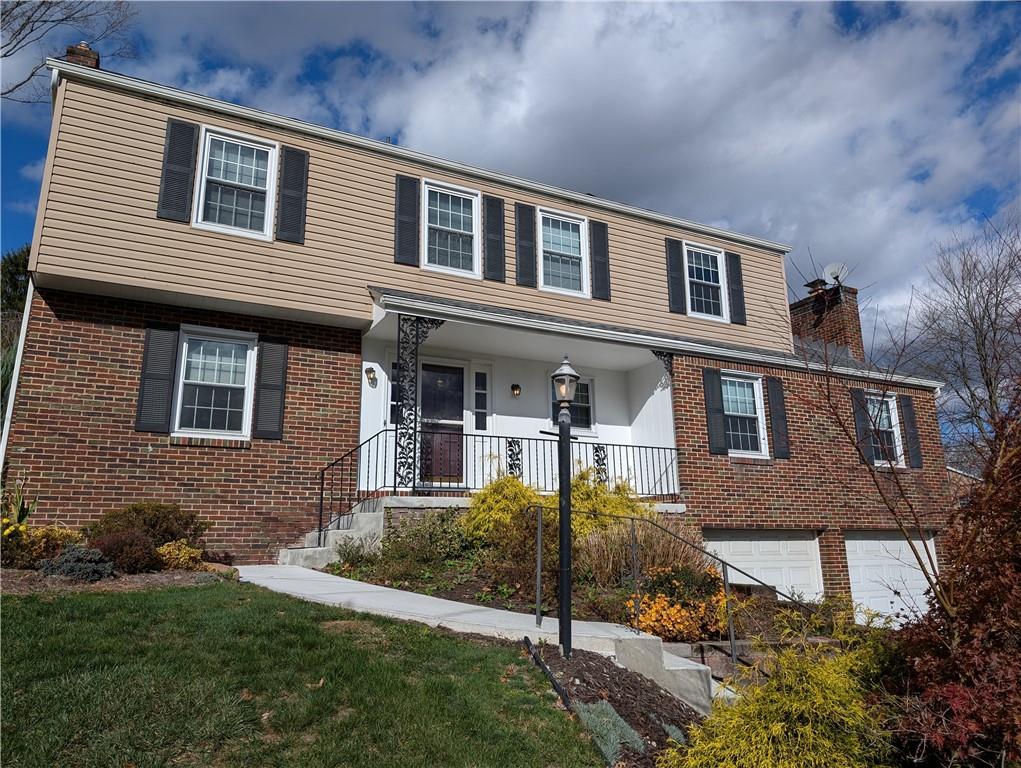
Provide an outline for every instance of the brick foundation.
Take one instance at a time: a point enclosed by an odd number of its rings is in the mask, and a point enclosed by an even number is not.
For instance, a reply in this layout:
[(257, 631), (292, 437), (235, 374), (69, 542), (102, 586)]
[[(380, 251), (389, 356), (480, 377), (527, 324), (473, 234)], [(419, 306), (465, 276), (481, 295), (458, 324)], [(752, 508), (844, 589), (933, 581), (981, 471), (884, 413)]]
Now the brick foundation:
[[(137, 500), (160, 499), (196, 510), (214, 524), (206, 536), (209, 548), (232, 551), (241, 562), (273, 562), (280, 547), (293, 543), (316, 525), (319, 468), (357, 445), (361, 378), (360, 334), (353, 330), (39, 289), (34, 295), (9, 439), (7, 477), (25, 478), (27, 492), (40, 500), (34, 523), (57, 521), (73, 526), (85, 525), (104, 512)], [(286, 340), (289, 347), (283, 440), (228, 441), (183, 439), (133, 430), (146, 323), (183, 323), (253, 332)]]
[[(824, 585), (828, 593), (847, 593), (850, 589), (843, 530), (891, 530), (896, 527), (865, 466), (858, 457), (852, 440), (828, 412), (823, 393), (826, 381), (823, 375), (677, 356), (673, 364), (673, 402), (680, 481), (688, 511), (704, 528), (803, 529), (819, 531), (819, 546)], [(791, 459), (749, 460), (709, 454), (702, 377), (702, 367), (725, 368), (778, 377), (784, 382)], [(932, 392), (892, 388), (913, 395), (924, 467), (889, 471), (890, 489), (895, 479), (901, 483), (906, 497), (923, 516), (926, 525), (938, 530), (949, 507), (945, 467)], [(836, 383), (834, 396), (846, 400), (846, 421), (854, 435), (851, 405), (848, 389)], [(766, 421), (771, 451), (773, 444), (767, 405)]]

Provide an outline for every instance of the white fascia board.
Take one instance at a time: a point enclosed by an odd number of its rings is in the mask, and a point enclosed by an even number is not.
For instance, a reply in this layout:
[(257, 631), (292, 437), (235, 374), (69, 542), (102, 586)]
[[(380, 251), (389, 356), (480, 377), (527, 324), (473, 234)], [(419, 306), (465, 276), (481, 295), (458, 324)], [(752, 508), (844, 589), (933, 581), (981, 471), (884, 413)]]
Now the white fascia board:
[(793, 361), (789, 358), (764, 351), (746, 351), (628, 331), (594, 328), (573, 324), (568, 321), (548, 320), (504, 314), (496, 311), (450, 305), (426, 299), (376, 294), (376, 303), (387, 312), (406, 313), (456, 322), (505, 326), (540, 332), (622, 344), (683, 354), (791, 369), (834, 374), (842, 377), (881, 382), (886, 384), (910, 386), (939, 391), (944, 383), (918, 377), (878, 371), (873, 372), (805, 360)]
[(335, 142), (418, 163), (455, 174), (477, 178), (512, 187), (684, 229), (730, 242), (756, 247), (782, 255), (791, 251), (793, 246), (734, 232), (553, 186), (440, 158), (380, 141), (247, 107), (123, 75), (50, 58), (46, 62), (47, 66), (61, 77), (98, 84), (157, 98)]

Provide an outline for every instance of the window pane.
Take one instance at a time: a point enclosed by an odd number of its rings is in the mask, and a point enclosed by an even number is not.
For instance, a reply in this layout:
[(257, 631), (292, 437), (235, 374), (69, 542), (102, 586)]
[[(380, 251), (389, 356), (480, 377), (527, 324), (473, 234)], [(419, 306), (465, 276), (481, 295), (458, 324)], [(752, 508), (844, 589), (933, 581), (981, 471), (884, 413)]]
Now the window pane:
[(690, 282), (689, 290), (693, 312), (715, 316), (722, 317), (722, 311), (721, 292), (720, 288), (702, 283)]
[(479, 411), (475, 413), (475, 429), (478, 431), (485, 431), (487, 428), (487, 413), (484, 411)]
[(753, 381), (729, 379), (723, 378), (722, 387), (724, 407), (724, 412), (728, 414), (755, 416), (756, 412), (755, 387)]
[(687, 249), (687, 263), (691, 308), (693, 312), (720, 317), (723, 316), (720, 269), (718, 254), (689, 249)]
[(736, 416), (728, 415), (725, 417), (728, 449), (735, 451), (759, 452), (758, 423), (756, 417)]
[(428, 224), (467, 233), (473, 233), (473, 199), (430, 189), (428, 195)]
[(582, 261), (580, 257), (570, 257), (544, 251), (544, 286), (560, 288), (576, 291), (582, 291)]
[(473, 235), (467, 234), (460, 234), (430, 227), (426, 261), (430, 264), (469, 271), (474, 271)]
[(184, 429), (194, 429), (241, 432), (242, 428), (245, 391), (240, 388), (229, 388), (210, 385), (185, 383), (183, 388), (180, 427)]
[(207, 174), (209, 178), (222, 181), (266, 188), (269, 150), (246, 146), (220, 138), (212, 137), (209, 146), (209, 161), (207, 165)]
[(892, 421), (890, 409), (890, 401), (884, 398), (869, 398), (868, 403), (870, 423), (872, 427), (879, 429), (892, 429)]
[[(588, 382), (578, 381), (575, 398), (571, 405), (572, 426), (578, 428), (591, 429), (593, 425), (591, 389)], [(553, 386), (551, 381), (551, 389), (553, 421), (556, 422), (559, 411), (559, 404), (556, 400)]]
[(260, 232), (264, 230), (266, 193), (232, 187), (209, 181), (206, 186), (202, 220), (206, 222), (227, 225)]
[(542, 220), (543, 238), (543, 249), (557, 252), (557, 253), (577, 256), (581, 256), (581, 240), (580, 235), (581, 231), (579, 223), (543, 216)]
[(186, 360), (184, 376), (185, 381), (206, 383), (244, 385), (246, 381), (246, 369), (248, 345), (241, 343), (189, 338), (186, 349)]

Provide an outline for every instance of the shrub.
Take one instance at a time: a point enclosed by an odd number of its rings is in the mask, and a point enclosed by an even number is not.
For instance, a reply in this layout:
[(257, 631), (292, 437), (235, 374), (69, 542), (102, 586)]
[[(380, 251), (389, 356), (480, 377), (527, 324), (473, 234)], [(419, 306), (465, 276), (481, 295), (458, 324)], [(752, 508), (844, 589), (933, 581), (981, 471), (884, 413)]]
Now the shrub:
[(196, 546), (210, 525), (200, 520), (195, 512), (183, 510), (179, 505), (152, 501), (133, 503), (124, 508), (107, 512), (96, 522), (88, 527), (87, 535), (90, 540), (111, 534), (129, 531), (140, 531), (146, 534), (156, 546), (183, 539), (190, 545)]
[(724, 628), (723, 610), (725, 603), (725, 594), (719, 573), (713, 568), (692, 569), (686, 566), (675, 566), (670, 568), (651, 568), (644, 584), (637, 614), (631, 618), (633, 626), (669, 641), (687, 642), (718, 636)]
[(155, 550), (163, 568), (181, 570), (203, 570), (202, 555), (202, 550), (192, 546), (184, 538), (158, 546)]
[(438, 564), (461, 557), (470, 546), (469, 538), (460, 519), (461, 515), (457, 507), (428, 513), (420, 518), (407, 521), (394, 527), (383, 537), (381, 547), (381, 560), (388, 562), (396, 561), (429, 564)]
[[(870, 702), (867, 674), (876, 667), (875, 658), (880, 640), (878, 632), (851, 630), (841, 633), (842, 648), (811, 643), (808, 639), (813, 630), (809, 620), (789, 611), (783, 619), (790, 625), (777, 631), (790, 643), (781, 649), (767, 649), (764, 668), (770, 676), (760, 683), (750, 671), (740, 697), (731, 703), (714, 702), (709, 718), (689, 730), (689, 746), (674, 745), (657, 755), (657, 768), (715, 768), (726, 765), (747, 768), (770, 768), (787, 765), (802, 768), (864, 768), (887, 765), (891, 752), (889, 735), (882, 726), (888, 714)], [(853, 614), (843, 620), (853, 623)]]
[[(597, 585), (603, 587), (616, 587), (632, 579), (632, 530), (630, 524), (616, 522), (603, 529), (594, 531), (575, 540), (575, 554), (579, 578), (592, 580)], [(640, 568), (645, 570), (681, 566), (704, 571), (713, 562), (699, 550), (648, 523), (637, 523), (634, 528)], [(668, 520), (659, 514), (650, 519), (689, 541), (698, 539), (698, 533), (679, 520)]]
[(344, 538), (339, 541), (336, 548), (340, 564), (350, 569), (366, 567), (376, 564), (380, 558), (380, 542), (379, 537), (373, 536), (366, 538)]
[(0, 550), (0, 564), (9, 567), (31, 567), (25, 564), (29, 556), (27, 549), (28, 543), (26, 537), (28, 530), (27, 518), (34, 512), (38, 501), (29, 501), (24, 492), (24, 481), (17, 482), (11, 487), (5, 487), (2, 492), (2, 543)]
[(137, 529), (131, 529), (111, 532), (91, 540), (90, 544), (102, 553), (108, 560), (112, 561), (117, 570), (123, 573), (132, 574), (159, 570), (162, 564), (153, 541), (149, 535)]
[(71, 544), (65, 548), (61, 554), (54, 558), (40, 561), (40, 570), (47, 576), (56, 575), (80, 582), (93, 582), (113, 576), (113, 564), (107, 561), (98, 549), (87, 548), (76, 544)]
[(476, 543), (490, 542), (497, 529), (510, 525), (513, 516), (531, 505), (547, 503), (535, 488), (527, 485), (514, 475), (501, 475), (478, 492), (472, 495), (469, 509), (462, 519), (463, 528), (467, 536)]
[(223, 550), (204, 550), (202, 554), (202, 558), (204, 562), (219, 564), (228, 566), (232, 566), (234, 562), (234, 556), (231, 552)]
[[(627, 482), (619, 482), (610, 488), (598, 480), (595, 469), (591, 467), (583, 468), (579, 467), (572, 479), (571, 493), (572, 509), (572, 530), (576, 536), (585, 536), (594, 530), (604, 529), (615, 521), (601, 515), (610, 515), (632, 517), (652, 517), (656, 513), (653, 504), (640, 499)], [(584, 513), (601, 513), (599, 516)]]
[(61, 525), (52, 524), (29, 529), (26, 536), (29, 561), (29, 567), (35, 567), (38, 562), (44, 559), (51, 559), (57, 557), (68, 545), (81, 543), (85, 537), (78, 531)]

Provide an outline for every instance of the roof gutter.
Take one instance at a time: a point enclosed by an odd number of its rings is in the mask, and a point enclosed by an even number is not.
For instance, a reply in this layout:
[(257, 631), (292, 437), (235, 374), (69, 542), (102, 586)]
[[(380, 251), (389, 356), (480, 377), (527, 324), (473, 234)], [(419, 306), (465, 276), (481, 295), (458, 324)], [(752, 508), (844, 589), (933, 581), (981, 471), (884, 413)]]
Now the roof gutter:
[(73, 64), (58, 59), (48, 58), (45, 64), (59, 76), (115, 88), (255, 122), (425, 165), (442, 170), (557, 198), (695, 232), (735, 243), (759, 248), (782, 255), (791, 251), (793, 246), (726, 230), (620, 203), (448, 160), (376, 140), (212, 98), (123, 75)]
[(944, 383), (924, 378), (881, 371), (869, 371), (801, 359), (793, 360), (789, 357), (762, 350), (738, 350), (674, 338), (621, 330), (595, 329), (565, 321), (523, 317), (480, 308), (454, 306), (426, 299), (391, 295), (372, 291), (378, 306), (387, 312), (408, 313), (437, 319), (488, 325), (509, 326), (526, 330), (621, 344), (688, 355), (702, 356), (735, 362), (752, 363), (795, 370), (834, 374), (840, 376), (890, 384), (918, 387), (938, 392)]

